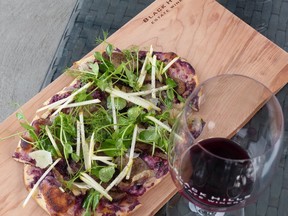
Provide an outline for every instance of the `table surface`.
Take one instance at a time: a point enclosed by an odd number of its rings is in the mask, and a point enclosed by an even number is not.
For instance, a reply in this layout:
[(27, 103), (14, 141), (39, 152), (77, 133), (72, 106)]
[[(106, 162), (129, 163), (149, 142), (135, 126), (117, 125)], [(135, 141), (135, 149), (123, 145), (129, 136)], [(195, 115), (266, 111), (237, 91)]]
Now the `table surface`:
[[(188, 59), (193, 65), (198, 73), (200, 82), (214, 75), (221, 73), (243, 73), (249, 75), (265, 83), (272, 91), (277, 92), (287, 83), (288, 73), (287, 63), (288, 58), (287, 53), (248, 26), (214, 1), (186, 0), (164, 1), (158, 0), (109, 38), (111, 42), (121, 48), (134, 44), (144, 47), (152, 44), (157, 50), (171, 50)], [(30, 120), (33, 116), (35, 111), (41, 104), (45, 100), (69, 83), (72, 79), (62, 76), (50, 85), (28, 102), (21, 108)], [(17, 208), (11, 208), (19, 203), (25, 196), (25, 189), (17, 188), (18, 198), (8, 193), (9, 191), (7, 186), (21, 184), (21, 179), (14, 180), (9, 185), (6, 180), (7, 176), (2, 176), (0, 181), (5, 182), (1, 187), (5, 193), (1, 194), (0, 200), (5, 201), (1, 203), (0, 215), (11, 215), (17, 212)], [(279, 190), (278, 182), (287, 179), (287, 169), (284, 165), (288, 163), (284, 154), (280, 164), (279, 171), (276, 176), (277, 183), (272, 184), (269, 190), (264, 193), (273, 194), (274, 201), (278, 199), (279, 208), (285, 208), (282, 203), (287, 195), (287, 185)], [(21, 173), (21, 167), (9, 158), (17, 143), (16, 138), (0, 143), (0, 151), (2, 155), (0, 166), (1, 171), (8, 172), (8, 168), (12, 167)], [(0, 125), (0, 137), (8, 135), (20, 129), (14, 116), (12, 115)], [(152, 18), (155, 11), (162, 7), (168, 7), (170, 3), (175, 5), (174, 10), (170, 9), (165, 16), (158, 18)], [(278, 93), (278, 97), (285, 111), (285, 100), (287, 96), (287, 84), (284, 89)], [(32, 212), (37, 213), (38, 209), (33, 205), (21, 212), (28, 214)], [(185, 20), (184, 14), (190, 14), (188, 24)], [(12, 172), (9, 176), (17, 178)], [(285, 114), (285, 124), (287, 125), (287, 117)], [(287, 141), (287, 132), (284, 140)], [(283, 177), (280, 181), (278, 176)], [(194, 10), (191, 12), (192, 5)], [(276, 195), (273, 191), (277, 191)]]

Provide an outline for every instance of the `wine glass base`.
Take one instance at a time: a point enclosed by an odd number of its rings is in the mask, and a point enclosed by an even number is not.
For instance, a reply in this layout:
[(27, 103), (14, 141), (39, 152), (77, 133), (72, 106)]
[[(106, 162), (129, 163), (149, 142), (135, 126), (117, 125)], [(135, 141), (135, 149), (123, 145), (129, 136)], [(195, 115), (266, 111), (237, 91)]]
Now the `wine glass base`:
[[(201, 215), (197, 209), (195, 209), (194, 205), (187, 200), (178, 193), (172, 198), (170, 199), (166, 205), (166, 216), (199, 216), (206, 215), (204, 214)], [(244, 216), (244, 210), (243, 208), (238, 210), (229, 212), (216, 212), (213, 214), (210, 215), (213, 216)]]
[(204, 210), (200, 210), (202, 209), (196, 206), (190, 202), (189, 201), (188, 207), (189, 205), (189, 209), (193, 212), (198, 213), (198, 215), (209, 216), (224, 216), (225, 214), (225, 212), (201, 212)]

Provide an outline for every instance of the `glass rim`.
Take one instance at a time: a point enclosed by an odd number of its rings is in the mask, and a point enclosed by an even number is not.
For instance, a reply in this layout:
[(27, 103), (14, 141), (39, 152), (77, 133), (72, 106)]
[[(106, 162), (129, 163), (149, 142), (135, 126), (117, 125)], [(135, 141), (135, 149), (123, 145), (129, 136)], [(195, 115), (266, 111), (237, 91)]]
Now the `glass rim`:
[[(279, 110), (281, 126), (280, 132), (275, 143), (273, 145), (278, 142), (282, 142), (281, 141), (283, 137), (284, 127), (284, 118), (282, 108), (278, 100), (273, 92), (265, 85), (261, 82), (251, 77), (245, 75), (239, 74), (220, 74), (222, 75), (217, 75), (210, 78), (199, 84), (188, 97), (185, 102), (183, 113), (183, 116), (186, 118), (189, 105), (188, 101), (191, 101), (192, 98), (196, 96), (196, 95), (199, 91), (201, 87), (212, 80), (214, 80), (218, 79), (222, 77), (240, 77), (251, 80), (252, 81), (263, 87), (270, 95), (270, 96), (267, 101), (274, 99), (276, 103), (275, 104), (275, 105), (278, 111)], [(187, 153), (193, 146), (197, 145), (203, 150), (207, 153), (214, 157), (218, 158), (222, 160), (234, 162), (242, 162), (251, 161), (261, 157), (261, 156), (265, 155), (273, 149), (272, 147), (269, 148), (259, 155), (251, 157), (248, 159), (231, 159), (219, 156), (213, 153), (205, 148), (198, 143), (205, 139), (203, 139), (199, 140), (200, 141), (195, 142), (195, 139), (191, 133), (188, 133), (194, 141), (183, 153), (183, 155)], [(231, 139), (227, 137), (211, 136), (212, 137), (207, 137), (206, 139), (217, 138), (224, 138)], [(184, 121), (185, 126), (184, 126), (187, 131), (189, 131), (189, 128), (187, 124), (187, 121)]]

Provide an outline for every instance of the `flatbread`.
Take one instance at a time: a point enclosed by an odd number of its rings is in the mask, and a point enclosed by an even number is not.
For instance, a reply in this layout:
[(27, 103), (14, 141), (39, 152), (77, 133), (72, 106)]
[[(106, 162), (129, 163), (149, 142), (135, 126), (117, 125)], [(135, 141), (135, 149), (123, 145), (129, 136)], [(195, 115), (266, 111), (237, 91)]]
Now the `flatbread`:
[[(134, 211), (141, 206), (137, 198), (153, 188), (161, 181), (168, 172), (168, 163), (166, 155), (158, 148), (155, 149), (151, 146), (137, 141), (136, 148), (138, 156), (133, 160), (136, 165), (132, 166), (131, 177), (129, 181), (123, 180), (116, 186), (114, 186), (111, 192), (115, 197), (112, 202), (104, 198), (101, 198), (94, 214), (97, 215), (122, 215), (133, 214)], [(63, 187), (63, 182), (68, 174), (62, 172), (68, 172), (65, 166), (65, 161), (63, 158), (48, 175), (40, 183), (33, 196), (37, 203), (50, 215), (84, 215), (83, 202), (89, 191), (73, 188), (68, 189)], [(175, 61), (167, 70), (168, 77), (173, 79), (177, 84), (176, 90), (181, 97), (185, 100), (191, 93), (198, 83), (197, 77), (193, 68), (188, 62), (171, 52), (166, 53), (160, 52), (150, 52), (151, 58), (155, 55), (158, 61), (163, 62), (163, 66), (168, 65), (171, 61)], [(31, 143), (34, 141), (29, 132), (23, 134), (13, 157), (15, 160), (24, 163), (24, 183), (28, 191), (30, 191), (47, 168), (42, 169), (36, 166), (35, 160), (30, 157), (29, 153), (36, 150)], [(46, 125), (51, 125), (57, 115), (52, 117), (52, 115), (56, 108), (43, 112), (40, 116), (36, 115), (31, 124), (34, 129), (35, 134), (38, 136)], [(70, 94), (84, 85), (78, 76), (73, 82), (44, 103), (44, 105), (52, 104), (62, 99), (69, 97)], [(116, 67), (128, 60), (122, 51), (117, 50), (109, 54), (103, 52), (101, 56)], [(86, 71), (92, 71), (90, 64), (97, 62), (93, 56), (79, 61), (74, 64), (73, 70)], [(175, 97), (171, 114), (174, 119), (180, 110), (184, 104)], [(137, 64), (143, 65), (145, 60), (150, 53), (146, 51), (139, 51), (137, 55), (138, 60)], [(71, 108), (67, 110), (61, 110), (61, 112), (72, 112)], [(129, 164), (127, 157), (126, 162), (121, 159), (121, 163)], [(130, 64), (130, 70), (134, 70), (132, 64)], [(107, 187), (108, 183), (104, 183), (102, 187)], [(112, 159), (117, 162), (117, 158)], [(74, 163), (75, 167), (78, 164)], [(146, 76), (146, 83), (148, 78)]]

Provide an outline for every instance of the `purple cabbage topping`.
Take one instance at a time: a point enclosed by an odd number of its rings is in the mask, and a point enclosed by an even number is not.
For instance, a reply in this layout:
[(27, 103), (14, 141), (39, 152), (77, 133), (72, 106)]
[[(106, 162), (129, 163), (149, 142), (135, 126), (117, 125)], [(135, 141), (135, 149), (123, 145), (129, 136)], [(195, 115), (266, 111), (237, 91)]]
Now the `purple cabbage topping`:
[(35, 120), (32, 122), (32, 126), (36, 129), (34, 130), (37, 135), (39, 135), (40, 131), (41, 131), (43, 126), (49, 125), (49, 127), (52, 123), (49, 118), (40, 118)]
[[(195, 74), (195, 69), (187, 62), (180, 59), (178, 59), (168, 70), (168, 75), (176, 82), (178, 86), (177, 91), (183, 98), (187, 98), (193, 91), (194, 90), (196, 85)], [(172, 60), (178, 56), (175, 53), (171, 52), (153, 52), (153, 55), (156, 55), (157, 59), (167, 64)], [(143, 60), (145, 57), (147, 52), (145, 51), (140, 51), (139, 54), (139, 58)]]
[(121, 182), (118, 186), (118, 188), (122, 191), (126, 192), (128, 194), (136, 196), (140, 196), (144, 194), (146, 190), (144, 186), (143, 188), (143, 183), (137, 182), (139, 183), (131, 183), (125, 182)]
[(77, 215), (82, 215), (83, 211), (83, 206), (82, 208), (85, 197), (85, 195), (80, 195), (75, 197), (74, 210), (74, 214)]
[(84, 84), (81, 80), (77, 80), (73, 86), (75, 89), (78, 89), (82, 87), (83, 85), (84, 87)]
[(115, 216), (117, 211), (124, 212), (124, 213), (127, 212), (132, 211), (136, 206), (140, 204), (140, 203), (137, 198), (138, 197), (133, 196), (129, 195), (131, 196), (128, 196), (124, 199), (120, 201), (111, 202), (106, 199), (101, 199), (99, 202), (98, 209), (97, 207), (97, 212), (101, 212), (103, 215), (108, 216)]
[(67, 92), (60, 94), (56, 94), (53, 96), (52, 97), (49, 102), (49, 104), (51, 104), (60, 100), (66, 98), (71, 95), (71, 92)]
[(145, 153), (140, 155), (141, 159), (143, 159), (147, 164), (149, 168), (154, 170), (156, 174), (155, 176), (156, 178), (160, 178), (166, 174), (168, 173), (169, 169), (168, 165), (168, 161), (167, 160), (157, 156), (153, 156)]
[(33, 187), (40, 178), (43, 175), (44, 171), (43, 169), (36, 167), (32, 166), (27, 170), (27, 173), (29, 176), (33, 176), (33, 181), (31, 181), (29, 187), (32, 188), (33, 188)]
[(132, 195), (139, 196), (143, 195), (146, 191), (146, 190), (143, 186), (142, 184), (136, 184), (134, 185), (126, 192)]
[(17, 160), (21, 160), (19, 161), (35, 165), (36, 163), (36, 161), (30, 157), (28, 153), (23, 151), (19, 151), (18, 153), (17, 151), (13, 153), (12, 158), (16, 159)]
[(108, 96), (107, 94), (99, 89), (95, 90), (95, 89), (90, 90), (92, 91), (91, 95), (93, 99), (98, 99), (102, 102), (106, 101), (106, 100)]

